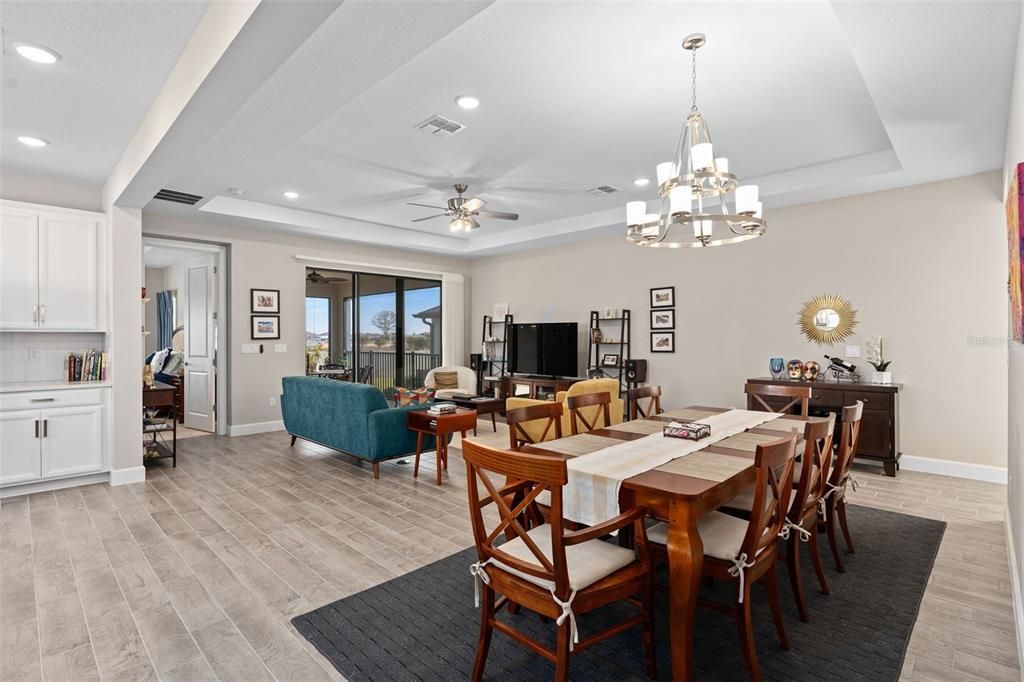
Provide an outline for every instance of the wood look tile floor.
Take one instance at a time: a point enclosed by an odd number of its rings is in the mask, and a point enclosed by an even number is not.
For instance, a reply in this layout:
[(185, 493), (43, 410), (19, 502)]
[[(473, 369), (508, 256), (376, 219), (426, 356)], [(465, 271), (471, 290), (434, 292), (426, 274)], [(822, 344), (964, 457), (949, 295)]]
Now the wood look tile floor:
[[(0, 680), (325, 680), (342, 678), (290, 625), (289, 618), (431, 562), (471, 545), (463, 464), (455, 447), (444, 486), (433, 485), (434, 466), (428, 457), (418, 482), (412, 479), (411, 464), (385, 463), (380, 481), (373, 481), (370, 466), (300, 440), (293, 449), (281, 432), (234, 438), (206, 436), (179, 442), (178, 469), (162, 466), (150, 469), (145, 483), (116, 487), (100, 484), (5, 499), (0, 504)], [(1003, 519), (1006, 486), (908, 472), (889, 480), (872, 468), (861, 470), (854, 503), (944, 520), (949, 523), (921, 608), (902, 675), (904, 680), (1019, 680)], [(503, 424), (496, 434), (481, 420), (480, 439), (503, 447), (508, 441)]]

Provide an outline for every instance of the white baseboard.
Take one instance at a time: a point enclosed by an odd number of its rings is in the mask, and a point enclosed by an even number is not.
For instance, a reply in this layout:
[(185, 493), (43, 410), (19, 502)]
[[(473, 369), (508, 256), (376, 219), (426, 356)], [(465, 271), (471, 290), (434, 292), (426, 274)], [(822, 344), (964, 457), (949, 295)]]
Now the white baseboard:
[(108, 481), (110, 475), (106, 472), (95, 473), (45, 481), (38, 481), (8, 486), (0, 488), (0, 498), (4, 498), (54, 490)]
[(922, 457), (904, 455), (899, 460), (901, 468), (910, 471), (916, 471), (996, 483), (1007, 484), (1008, 478), (1007, 468)]
[(1008, 506), (1004, 509), (1004, 526), (1006, 531), (1007, 549), (1010, 567), (1012, 594), (1012, 606), (1015, 624), (1019, 664), (1024, 670), (1024, 595), (1022, 591), (1024, 587), (1021, 583), (1019, 569), (1016, 556), (1014, 542), (1014, 530), (1011, 523), (1010, 510)]
[(229, 426), (229, 436), (234, 437), (285, 430), (283, 420), (275, 420), (266, 422), (235, 425)]
[(131, 484), (132, 483), (145, 482), (146, 474), (145, 466), (140, 466), (111, 470), (109, 481), (112, 486)]

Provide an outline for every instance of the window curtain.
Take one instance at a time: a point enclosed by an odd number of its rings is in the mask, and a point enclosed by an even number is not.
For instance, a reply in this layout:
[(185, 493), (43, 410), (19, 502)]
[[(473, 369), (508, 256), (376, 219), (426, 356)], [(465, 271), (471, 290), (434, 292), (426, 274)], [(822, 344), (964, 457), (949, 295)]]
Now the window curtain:
[(157, 349), (169, 348), (172, 343), (172, 337), (174, 328), (173, 311), (173, 302), (174, 292), (170, 291), (162, 291), (157, 293)]

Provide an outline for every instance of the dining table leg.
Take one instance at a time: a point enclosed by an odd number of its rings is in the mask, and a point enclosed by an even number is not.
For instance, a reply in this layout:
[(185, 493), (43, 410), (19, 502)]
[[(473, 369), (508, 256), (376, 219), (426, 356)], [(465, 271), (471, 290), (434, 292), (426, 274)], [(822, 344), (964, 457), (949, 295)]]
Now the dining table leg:
[(676, 682), (693, 680), (693, 658), (695, 623), (698, 593), (702, 574), (703, 546), (697, 527), (698, 516), (696, 508), (685, 499), (671, 500), (669, 511), (669, 528), (667, 536), (667, 549), (669, 570), (670, 602), (669, 612), (672, 672)]

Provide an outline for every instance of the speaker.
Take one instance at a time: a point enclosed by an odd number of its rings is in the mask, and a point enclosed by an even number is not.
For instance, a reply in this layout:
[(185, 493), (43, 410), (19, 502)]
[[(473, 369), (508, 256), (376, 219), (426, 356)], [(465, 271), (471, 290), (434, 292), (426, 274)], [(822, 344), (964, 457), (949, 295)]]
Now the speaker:
[(647, 379), (647, 359), (627, 359), (625, 365), (625, 376), (627, 381), (631, 383), (644, 383)]
[(470, 355), (470, 370), (478, 371), (482, 368), (483, 362), (481, 353), (474, 353)]

